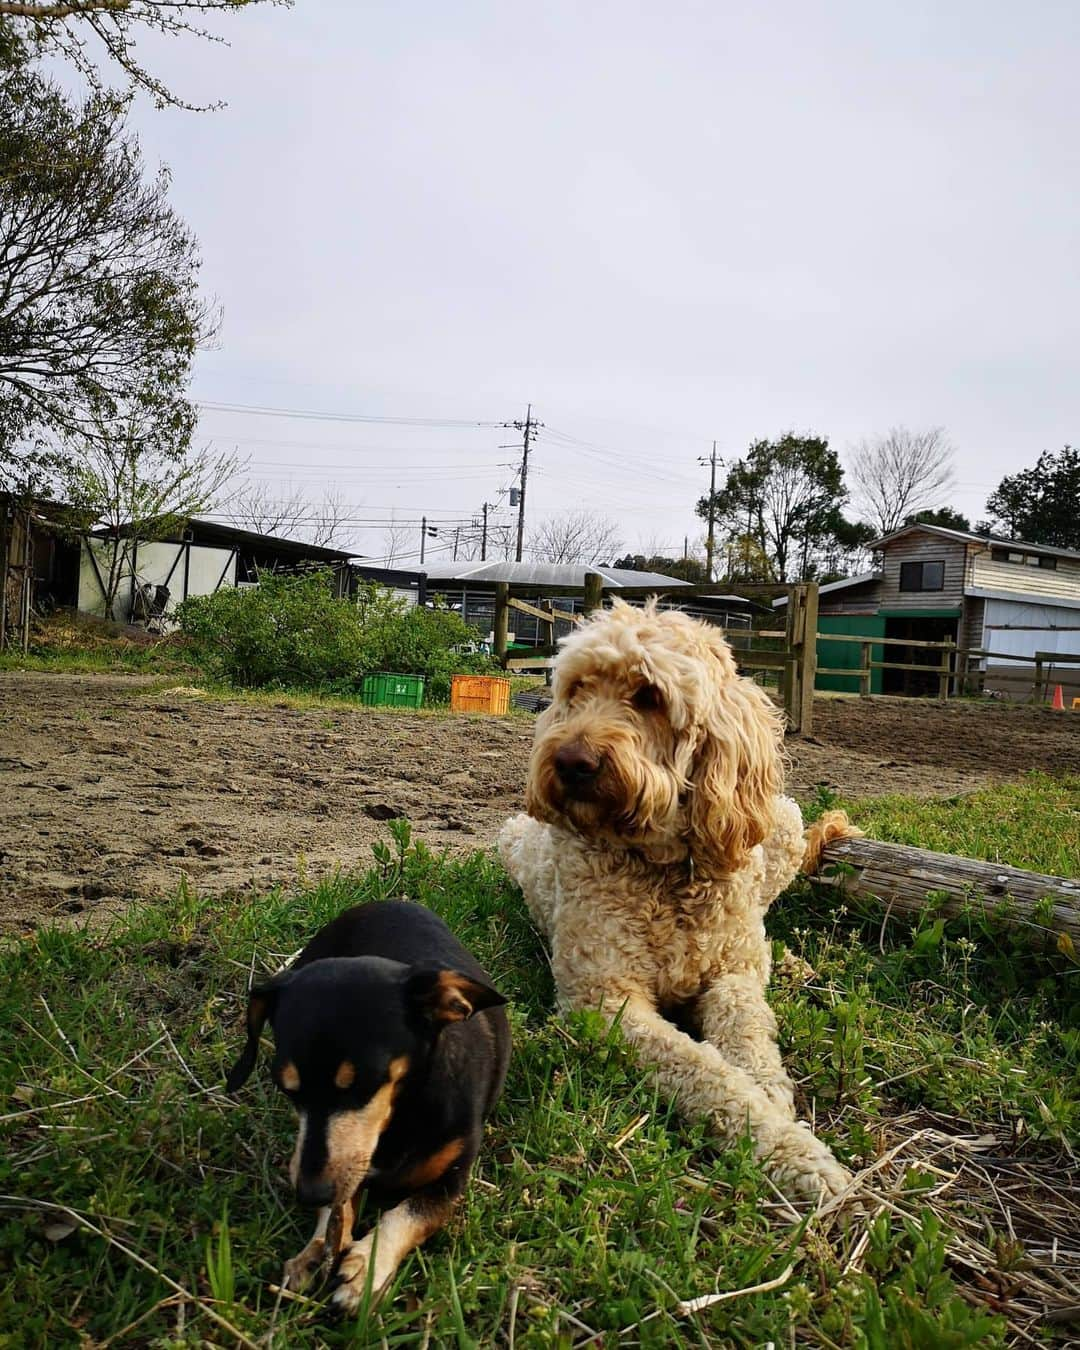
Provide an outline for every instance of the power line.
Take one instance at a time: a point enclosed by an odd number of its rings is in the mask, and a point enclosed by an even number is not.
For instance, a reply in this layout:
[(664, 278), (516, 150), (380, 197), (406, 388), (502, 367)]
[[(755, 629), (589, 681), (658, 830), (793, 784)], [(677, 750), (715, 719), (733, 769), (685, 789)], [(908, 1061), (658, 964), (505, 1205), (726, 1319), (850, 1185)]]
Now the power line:
[(315, 410), (290, 409), (203, 400), (196, 400), (196, 406), (207, 411), (314, 421), (451, 428), (508, 428), (519, 424), (507, 421), (486, 421), (482, 420), (392, 417), (353, 413), (326, 412)]

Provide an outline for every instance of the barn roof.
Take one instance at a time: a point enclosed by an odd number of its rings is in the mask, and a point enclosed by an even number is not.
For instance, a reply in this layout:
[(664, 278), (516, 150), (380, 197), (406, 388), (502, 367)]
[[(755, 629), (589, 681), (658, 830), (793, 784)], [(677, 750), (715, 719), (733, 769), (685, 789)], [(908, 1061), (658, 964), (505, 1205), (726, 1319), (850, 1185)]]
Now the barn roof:
[(1060, 557), (1070, 559), (1080, 559), (1080, 551), (1003, 536), (972, 531), (964, 531), (917, 522), (903, 526), (871, 542), (868, 547), (875, 551), (892, 542), (913, 532), (922, 532), (960, 541), (977, 543), (987, 546), (1010, 548), (1014, 550)]

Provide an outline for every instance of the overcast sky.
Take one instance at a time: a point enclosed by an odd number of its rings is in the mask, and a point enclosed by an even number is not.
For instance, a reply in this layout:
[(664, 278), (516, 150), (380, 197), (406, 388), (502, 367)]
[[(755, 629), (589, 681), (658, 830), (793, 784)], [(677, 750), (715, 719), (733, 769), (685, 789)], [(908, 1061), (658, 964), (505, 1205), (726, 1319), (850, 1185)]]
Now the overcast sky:
[[(229, 100), (226, 110), (201, 115), (140, 107), (134, 118), (148, 158), (171, 166), (174, 203), (202, 241), (205, 287), (224, 307), (219, 346), (197, 360), (195, 395), (205, 402), (377, 417), (495, 422), (523, 417), (529, 400), (543, 423), (528, 489), (531, 517), (584, 505), (617, 519), (627, 546), (670, 545), (701, 533), (692, 508), (708, 477), (696, 462), (716, 440), (725, 458), (790, 427), (826, 435), (839, 451), (894, 424), (944, 424), (958, 449), (955, 505), (976, 518), (999, 477), (1080, 436), (1078, 225), (1080, 9), (1075, 0), (725, 3), (371, 3), (301, 0), (290, 10), (262, 5), (229, 18), (230, 49), (144, 42), (143, 53), (188, 98)], [(467, 516), (510, 485), (513, 431), (305, 419), (205, 410), (202, 433), (251, 457), (251, 473), (279, 488), (338, 486), (360, 519)], [(381, 552), (381, 528), (359, 536), (362, 552)]]

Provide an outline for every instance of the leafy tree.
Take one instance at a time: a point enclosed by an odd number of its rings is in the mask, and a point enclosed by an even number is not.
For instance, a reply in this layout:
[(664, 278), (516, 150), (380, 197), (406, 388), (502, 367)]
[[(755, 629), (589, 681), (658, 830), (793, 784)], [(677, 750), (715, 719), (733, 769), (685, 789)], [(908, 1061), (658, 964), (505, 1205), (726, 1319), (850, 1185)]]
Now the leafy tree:
[[(68, 59), (95, 91), (103, 88), (96, 58), (99, 53), (125, 76), (130, 93), (138, 89), (151, 95), (158, 105), (191, 108), (143, 65), (137, 55), (138, 38), (147, 32), (173, 36), (194, 36), (217, 43), (223, 40), (204, 26), (207, 16), (216, 13), (234, 13), (265, 0), (0, 0), (0, 19), (7, 45), (30, 45), (36, 52)], [(290, 5), (292, 0), (268, 0), (273, 4)]]
[(860, 443), (851, 456), (851, 475), (855, 485), (856, 503), (862, 514), (882, 536), (900, 527), (907, 516), (921, 509), (933, 507), (953, 483), (952, 461), (955, 451), (940, 426), (915, 433), (904, 427), (894, 427), (885, 435)]
[(214, 332), (215, 318), (197, 293), (198, 256), (195, 241), (166, 201), (168, 178), (164, 169), (147, 179), (136, 140), (124, 132), (122, 101), (96, 94), (77, 107), (69, 104), (59, 90), (23, 63), (0, 73), (0, 448), (0, 488), (25, 489), (62, 460), (49, 434), (86, 432), (96, 418), (144, 403), (148, 411), (175, 402), (186, 381), (195, 347)]
[(906, 517), (904, 521), (904, 525), (919, 524), (933, 525), (964, 532), (970, 532), (972, 527), (969, 520), (966, 516), (952, 508), (946, 506), (937, 509), (920, 511)]
[(812, 576), (808, 574), (804, 579), (815, 579), (824, 584), (868, 569), (871, 559), (869, 546), (878, 535), (876, 528), (865, 522), (851, 522), (840, 515), (833, 528), (832, 539), (824, 546), (821, 557)]
[[(729, 535), (745, 535), (754, 540), (766, 558), (777, 582), (812, 575), (816, 553), (835, 540), (843, 518), (842, 509), (848, 495), (840, 462), (825, 438), (788, 432), (774, 441), (761, 440), (752, 444), (745, 458), (732, 465), (725, 482), (714, 495), (711, 508)], [(710, 503), (706, 496), (697, 505), (698, 515), (708, 519)]]
[(615, 568), (659, 573), (694, 584), (702, 584), (706, 581), (705, 566), (702, 560), (691, 557), (672, 557), (661, 554), (628, 554), (623, 557), (615, 560), (611, 565)]
[(723, 555), (725, 562), (725, 579), (730, 582), (762, 583), (766, 584), (775, 581), (773, 565), (754, 533), (731, 533), (724, 546)]
[(1059, 453), (1043, 451), (1034, 467), (1004, 478), (986, 502), (993, 529), (1006, 535), (1035, 543), (1080, 550), (1080, 449), (1066, 445)]
[(70, 454), (59, 474), (65, 495), (71, 506), (107, 529), (107, 541), (95, 550), (105, 587), (104, 608), (107, 618), (116, 618), (116, 599), (123, 578), (133, 575), (134, 551), (139, 544), (174, 535), (190, 517), (210, 509), (239, 469), (233, 456), (191, 450), (190, 440), (195, 414), (183, 399), (154, 407), (141, 396), (115, 417), (98, 410), (88, 431), (67, 437)]

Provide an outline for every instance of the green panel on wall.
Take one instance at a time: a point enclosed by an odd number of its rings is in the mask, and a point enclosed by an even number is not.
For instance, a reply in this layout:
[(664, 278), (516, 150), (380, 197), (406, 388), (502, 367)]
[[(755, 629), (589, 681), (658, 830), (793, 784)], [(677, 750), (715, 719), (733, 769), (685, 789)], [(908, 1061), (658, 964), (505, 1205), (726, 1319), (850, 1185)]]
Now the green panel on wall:
[[(824, 635), (830, 633), (870, 638), (885, 636), (885, 618), (881, 615), (828, 614), (819, 616), (818, 625), (817, 660), (819, 666), (834, 669), (849, 668), (856, 672), (862, 668), (862, 645), (856, 642), (837, 641), (831, 642)], [(815, 689), (822, 691), (857, 693), (861, 690), (859, 675), (819, 675), (815, 682)], [(882, 693), (882, 670), (874, 669), (871, 673), (871, 694)], [(871, 660), (884, 660), (882, 646), (876, 645), (872, 648)]]

